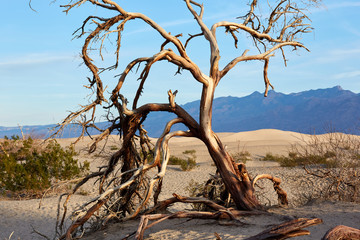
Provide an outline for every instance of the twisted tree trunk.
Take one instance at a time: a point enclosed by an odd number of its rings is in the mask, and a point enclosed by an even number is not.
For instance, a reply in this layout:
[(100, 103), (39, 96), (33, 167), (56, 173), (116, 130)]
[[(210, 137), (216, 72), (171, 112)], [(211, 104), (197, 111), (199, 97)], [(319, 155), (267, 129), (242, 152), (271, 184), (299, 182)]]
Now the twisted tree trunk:
[[(225, 151), (224, 147), (215, 134), (212, 142), (205, 142), (209, 152), (226, 187), (230, 194), (237, 208), (237, 209), (248, 210), (262, 209), (262, 207), (254, 195), (254, 188), (252, 187), (251, 180), (248, 174), (244, 164), (236, 165), (233, 160), (231, 156)], [(214, 140), (217, 140), (215, 145), (213, 144)]]
[(200, 132), (201, 136), (199, 137), (207, 147), (209, 153), (212, 158), (221, 177), (237, 208), (237, 209), (248, 210), (261, 209), (262, 207), (254, 195), (254, 189), (251, 183), (251, 181), (244, 164), (239, 165), (240, 169), (235, 163), (230, 155), (226, 150), (220, 139), (218, 137), (212, 130), (211, 122), (212, 120), (212, 109), (214, 94), (216, 86), (220, 79), (218, 72), (213, 66), (212, 77), (208, 77), (207, 85), (203, 85), (202, 95), (200, 105)]

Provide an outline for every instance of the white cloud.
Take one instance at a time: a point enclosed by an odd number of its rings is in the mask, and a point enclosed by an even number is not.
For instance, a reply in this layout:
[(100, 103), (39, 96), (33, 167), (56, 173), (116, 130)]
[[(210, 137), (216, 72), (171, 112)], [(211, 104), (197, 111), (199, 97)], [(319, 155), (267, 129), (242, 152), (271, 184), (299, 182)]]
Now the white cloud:
[(354, 71), (350, 71), (337, 74), (332, 77), (335, 79), (346, 79), (351, 78), (360, 77), (360, 70), (356, 70)]

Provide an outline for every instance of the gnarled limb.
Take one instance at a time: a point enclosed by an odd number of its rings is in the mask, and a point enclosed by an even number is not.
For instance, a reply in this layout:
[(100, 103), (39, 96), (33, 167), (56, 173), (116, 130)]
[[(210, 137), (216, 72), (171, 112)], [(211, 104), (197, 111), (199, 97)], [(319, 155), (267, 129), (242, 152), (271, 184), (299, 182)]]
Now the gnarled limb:
[[(211, 201), (205, 198), (185, 197), (179, 195), (174, 193), (173, 195), (174, 197), (163, 201), (158, 204), (147, 212), (146, 211), (146, 215), (142, 215), (137, 232), (135, 238), (138, 239), (143, 239), (144, 231), (148, 229), (156, 224), (168, 219), (180, 218), (201, 219), (214, 219), (218, 220), (223, 219), (233, 220), (241, 224), (245, 224), (238, 219), (241, 216), (246, 216), (253, 215), (264, 214), (264, 212), (251, 211), (242, 211), (231, 208), (226, 208)], [(158, 211), (166, 209), (167, 207), (175, 202), (192, 203), (201, 203), (206, 205), (210, 208), (216, 212), (190, 211), (182, 211), (174, 213), (166, 214), (149, 214), (149, 213)], [(155, 222), (148, 224), (150, 220)]]
[[(129, 216), (130, 219), (136, 217), (143, 208), (148, 201), (150, 197), (154, 187), (155, 183), (156, 183), (162, 180), (165, 175), (166, 170), (168, 163), (170, 157), (169, 152), (168, 142), (172, 137), (177, 136), (181, 136), (192, 137), (193, 135), (189, 132), (180, 131), (176, 131), (165, 135), (163, 140), (162, 142), (163, 160), (160, 170), (149, 182), (149, 186), (144, 196), (142, 203), (139, 205), (131, 216)], [(179, 121), (181, 120), (175, 119)]]
[(329, 230), (328, 231), (323, 237), (322, 240), (355, 240), (360, 239), (360, 230), (346, 226), (342, 225), (339, 225)]
[(301, 230), (304, 228), (322, 223), (322, 220), (318, 218), (309, 219), (307, 218), (299, 218), (281, 224), (266, 230), (256, 235), (246, 239), (247, 240), (267, 240), (265, 239), (280, 240), (304, 235), (308, 235), (311, 233), (310, 232), (306, 230)]
[(280, 205), (286, 206), (288, 205), (287, 194), (280, 186), (281, 182), (281, 179), (268, 174), (260, 174), (262, 175), (257, 175), (252, 181), (252, 186), (254, 187), (257, 181), (261, 179), (268, 179), (273, 182), (273, 185), (274, 189), (278, 196), (278, 201)]
[[(137, 169), (132, 169), (117, 176), (119, 178), (126, 174), (132, 173), (131, 177), (120, 185), (112, 188), (108, 188), (109, 184), (106, 188), (100, 195), (81, 206), (77, 212), (84, 210), (86, 206), (95, 202), (91, 207), (82, 214), (80, 216), (68, 229), (66, 233), (67, 240), (78, 227), (83, 225), (92, 215), (95, 212), (108, 202), (111, 197), (116, 193), (131, 186), (133, 184), (148, 170), (154, 167), (159, 165), (161, 150), (163, 155), (162, 157), (163, 161), (160, 170), (149, 182), (146, 192), (143, 197), (141, 201), (128, 218), (133, 218), (137, 216), (141, 210), (143, 210), (145, 206), (149, 200), (155, 184), (162, 179), (165, 175), (167, 164), (170, 156), (169, 153), (168, 141), (175, 136), (186, 136), (188, 137), (193, 136), (191, 132), (178, 131), (174, 132), (170, 132), (171, 127), (175, 124), (183, 121), (180, 117), (169, 122), (166, 127), (162, 135), (158, 140), (155, 147), (155, 154), (153, 162), (149, 164), (145, 164)], [(112, 166), (112, 165), (108, 167), (107, 172)], [(104, 172), (105, 177), (106, 172)], [(82, 185), (84, 182), (82, 180)], [(63, 238), (66, 236), (61, 236)], [(105, 220), (108, 221), (108, 218)]]

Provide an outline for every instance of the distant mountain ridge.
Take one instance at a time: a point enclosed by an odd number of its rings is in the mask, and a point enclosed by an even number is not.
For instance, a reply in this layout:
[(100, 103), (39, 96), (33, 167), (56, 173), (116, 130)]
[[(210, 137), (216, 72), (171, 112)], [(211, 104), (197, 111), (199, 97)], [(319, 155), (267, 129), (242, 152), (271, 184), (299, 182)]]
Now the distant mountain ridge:
[[(350, 132), (354, 134), (360, 134), (360, 95), (337, 86), (332, 88), (305, 91), (297, 93), (285, 94), (273, 91), (269, 91), (267, 99), (261, 93), (256, 92), (244, 97), (221, 97), (214, 99), (212, 127), (215, 132), (235, 132), (248, 131), (262, 129), (275, 129), (305, 133), (311, 133), (322, 134), (329, 130), (327, 127), (331, 125), (336, 131), (345, 132)], [(161, 133), (166, 123), (176, 115), (165, 112), (149, 113), (149, 115), (144, 123), (145, 128), (151, 137), (158, 137)], [(199, 108), (200, 100), (180, 105), (186, 110), (197, 120), (199, 117)], [(33, 132), (39, 135), (48, 135), (48, 127), (52, 127), (55, 125), (48, 125), (44, 126), (23, 126), (23, 132)], [(9, 136), (21, 133), (18, 127), (10, 128), (4, 127), (0, 127), (0, 138), (5, 135)], [(80, 130), (73, 126), (71, 129), (64, 132), (63, 137), (75, 137), (80, 134)], [(174, 126), (173, 130), (182, 129), (186, 129), (184, 127)], [(104, 125), (107, 123), (100, 123)]]

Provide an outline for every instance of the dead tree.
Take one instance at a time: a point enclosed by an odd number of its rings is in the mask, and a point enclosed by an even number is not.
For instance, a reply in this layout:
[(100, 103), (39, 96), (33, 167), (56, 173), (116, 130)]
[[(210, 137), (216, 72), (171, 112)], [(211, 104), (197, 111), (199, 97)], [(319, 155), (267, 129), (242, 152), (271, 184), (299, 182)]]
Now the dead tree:
[[(132, 218), (147, 206), (152, 195), (156, 204), (161, 188), (161, 183), (165, 173), (169, 156), (168, 141), (175, 136), (196, 137), (205, 144), (214, 163), (238, 210), (257, 210), (263, 208), (254, 195), (253, 182), (244, 165), (236, 165), (219, 138), (212, 130), (212, 107), (215, 89), (228, 72), (243, 61), (263, 61), (263, 76), (266, 96), (271, 85), (268, 76), (269, 61), (279, 51), (286, 65), (285, 49), (296, 50), (300, 48), (307, 49), (299, 40), (302, 34), (311, 32), (310, 22), (305, 12), (309, 5), (315, 2), (281, 0), (260, 4), (257, 0), (250, 1), (248, 10), (244, 16), (236, 18), (234, 22), (221, 21), (208, 26), (203, 22), (204, 6), (193, 0), (184, 0), (184, 11), (190, 12), (199, 28), (199, 32), (182, 41), (183, 33), (171, 34), (149, 17), (141, 13), (130, 12), (122, 7), (121, 1), (105, 0), (69, 0), (62, 6), (67, 14), (74, 8), (87, 4), (108, 11), (111, 17), (87, 16), (82, 25), (75, 33), (77, 38), (85, 38), (82, 50), (82, 58), (92, 75), (89, 79), (89, 89), (93, 89), (95, 97), (91, 103), (72, 113), (57, 127), (60, 132), (66, 125), (78, 120), (83, 128), (83, 135), (87, 133), (88, 128), (96, 128), (102, 132), (95, 139), (89, 151), (95, 151), (97, 144), (111, 134), (119, 131), (122, 141), (122, 148), (112, 155), (107, 167), (88, 176), (75, 187), (74, 192), (90, 178), (100, 178), (99, 196), (92, 201), (89, 210), (68, 229), (66, 236), (70, 237), (74, 230), (83, 224), (97, 211), (102, 208), (108, 218), (115, 217)], [(199, 119), (195, 119), (174, 101), (177, 91), (168, 91), (169, 103), (149, 103), (139, 106), (139, 100), (152, 66), (160, 61), (165, 61), (179, 68), (177, 72), (188, 71), (196, 81), (202, 85)], [(116, 70), (119, 66), (120, 51), (123, 31), (130, 20), (142, 21), (149, 26), (163, 38), (163, 42), (153, 55), (137, 58), (130, 62), (121, 73), (117, 82), (112, 88), (109, 97), (105, 93), (103, 73), (108, 70)], [(176, 114), (176, 118), (167, 123), (153, 150), (153, 160), (148, 162), (148, 156), (151, 146), (145, 130), (142, 125), (148, 114), (157, 111), (163, 111)], [(238, 33), (244, 33), (253, 42), (253, 49), (243, 49), (241, 54), (237, 55), (230, 62), (220, 65), (221, 50), (218, 45), (217, 34), (220, 29), (230, 34), (234, 41), (234, 47), (238, 49)], [(210, 69), (207, 74), (189, 57), (187, 47), (194, 38), (203, 38), (205, 46), (210, 48), (209, 60)], [(89, 55), (97, 47), (101, 57), (106, 38), (115, 34), (115, 64), (106, 68), (101, 68)], [(123, 86), (126, 82), (129, 72), (140, 68), (139, 85), (131, 106), (127, 106), (128, 100), (121, 92)], [(108, 111), (108, 119), (111, 124), (107, 129), (99, 129), (95, 123), (95, 113), (101, 105)], [(151, 168), (158, 168), (158, 173), (150, 179), (145, 179), (145, 173)], [(188, 131), (171, 131), (171, 126), (181, 123), (187, 127)], [(135, 139), (140, 144), (137, 148)], [(94, 26), (90, 31), (85, 30)], [(111, 117), (116, 112), (117, 116)]]

